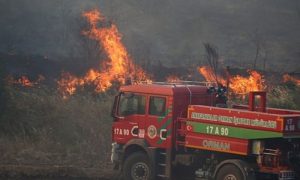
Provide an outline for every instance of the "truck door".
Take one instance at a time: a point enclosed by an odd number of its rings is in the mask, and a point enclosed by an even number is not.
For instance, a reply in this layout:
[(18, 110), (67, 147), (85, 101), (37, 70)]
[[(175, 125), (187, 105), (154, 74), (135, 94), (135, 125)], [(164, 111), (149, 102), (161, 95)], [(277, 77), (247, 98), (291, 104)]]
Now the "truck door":
[(171, 137), (172, 131), (171, 133), (172, 127), (172, 106), (170, 102), (167, 97), (163, 96), (152, 96), (150, 95), (149, 97), (147, 113), (146, 130), (146, 136), (145, 136), (150, 145), (154, 147), (160, 147), (165, 148), (170, 147)]
[(144, 138), (145, 130), (145, 123), (146, 101), (146, 96), (141, 94), (127, 92), (125, 93), (121, 93), (119, 99), (119, 101), (116, 114), (115, 121), (113, 124), (113, 140), (116, 142), (121, 143), (125, 143), (134, 138)]

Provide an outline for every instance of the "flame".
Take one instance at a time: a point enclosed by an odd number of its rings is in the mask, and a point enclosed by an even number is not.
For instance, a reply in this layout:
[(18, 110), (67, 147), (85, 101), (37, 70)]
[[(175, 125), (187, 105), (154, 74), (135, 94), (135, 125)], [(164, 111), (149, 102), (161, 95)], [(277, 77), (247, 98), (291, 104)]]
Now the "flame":
[(226, 84), (226, 80), (220, 76), (218, 75), (214, 75), (214, 74), (211, 68), (206, 66), (202, 66), (204, 67), (200, 67), (199, 70), (200, 74), (206, 79), (206, 81), (212, 82), (216, 82), (217, 79), (218, 83), (222, 84), (224, 87)]
[(83, 35), (84, 35), (98, 42), (104, 50), (108, 58), (102, 65), (101, 70), (91, 69), (86, 73), (84, 77), (77, 77), (68, 73), (63, 73), (62, 78), (58, 81), (59, 91), (65, 96), (74, 94), (78, 88), (87, 85), (91, 85), (95, 86), (95, 92), (104, 92), (113, 85), (113, 82), (118, 82), (124, 84), (126, 78), (130, 78), (139, 81), (143, 81), (149, 79), (148, 75), (144, 72), (142, 68), (134, 64), (125, 47), (121, 41), (121, 36), (116, 25), (112, 24), (109, 26), (102, 27), (98, 27), (98, 24), (105, 24), (105, 19), (103, 15), (97, 10), (93, 10), (88, 12), (83, 13), (83, 15), (87, 20), (89, 24), (90, 29), (83, 31)]
[(39, 75), (37, 80), (35, 81), (31, 81), (28, 77), (24, 75), (17, 79), (15, 79), (11, 76), (8, 76), (7, 79), (8, 84), (15, 85), (19, 85), (25, 87), (33, 87), (35, 85), (39, 84), (40, 82), (45, 80), (45, 77), (41, 75)]
[(180, 78), (175, 75), (171, 75), (167, 77), (166, 80), (168, 83), (174, 83), (182, 81), (180, 79)]
[(292, 82), (296, 84), (296, 85), (300, 85), (300, 79), (298, 79), (289, 75), (290, 74), (284, 74), (283, 77), (283, 82)]
[(57, 80), (58, 85), (58, 89), (63, 95), (65, 98), (67, 95), (71, 95), (74, 94), (78, 86), (79, 86), (84, 83), (83, 82), (80, 78), (78, 78), (67, 72), (63, 72), (61, 76), (63, 77), (58, 81)]
[[(252, 91), (260, 91), (265, 89), (264, 79), (263, 76), (256, 71), (252, 70), (248, 70), (249, 76), (250, 77), (244, 77), (240, 75), (231, 76), (229, 79), (229, 88), (236, 94), (246, 94)], [(226, 79), (222, 77), (219, 75), (214, 75), (213, 71), (208, 67), (204, 66), (199, 68), (199, 71), (202, 76), (207, 80), (205, 81), (214, 81), (218, 80), (218, 83), (224, 86), (226, 86)]]
[(25, 76), (21, 76), (21, 78), (17, 79), (15, 82), (15, 84), (20, 84), (21, 86), (28, 87), (32, 87), (33, 86), (33, 82), (32, 82), (28, 79), (29, 78)]
[(256, 71), (252, 70), (248, 70), (249, 76), (250, 77), (243, 77), (239, 75), (233, 76), (235, 77), (230, 78), (229, 88), (236, 94), (246, 94), (252, 91), (261, 91), (265, 89), (264, 81), (263, 76)]

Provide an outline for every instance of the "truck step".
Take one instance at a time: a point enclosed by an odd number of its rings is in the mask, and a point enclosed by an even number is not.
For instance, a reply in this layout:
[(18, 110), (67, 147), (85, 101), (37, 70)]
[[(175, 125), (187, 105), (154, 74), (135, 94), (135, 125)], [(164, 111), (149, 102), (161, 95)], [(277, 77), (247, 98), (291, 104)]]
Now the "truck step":
[(185, 134), (187, 131), (188, 130), (182, 129), (178, 129), (177, 132)]
[(178, 145), (185, 145), (185, 142), (183, 141), (176, 141)]
[(160, 152), (161, 155), (166, 155), (166, 152)]
[(166, 164), (162, 163), (157, 164), (160, 166), (166, 166)]
[(163, 178), (168, 178), (168, 176), (162, 174), (158, 174), (157, 176)]
[(169, 166), (171, 159), (170, 160), (171, 156), (170, 150), (162, 149), (160, 149), (157, 154), (156, 171), (156, 178), (160, 180), (170, 180), (171, 176), (170, 170), (171, 166), (170, 164)]

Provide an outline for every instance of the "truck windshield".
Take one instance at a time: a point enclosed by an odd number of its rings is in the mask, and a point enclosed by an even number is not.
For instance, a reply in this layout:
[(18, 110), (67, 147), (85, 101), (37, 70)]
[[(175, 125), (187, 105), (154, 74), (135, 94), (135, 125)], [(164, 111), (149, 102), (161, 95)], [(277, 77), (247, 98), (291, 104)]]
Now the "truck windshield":
[(138, 94), (128, 93), (123, 93), (120, 98), (119, 109), (119, 115), (122, 116), (126, 116), (136, 114), (145, 114), (145, 111), (146, 97)]

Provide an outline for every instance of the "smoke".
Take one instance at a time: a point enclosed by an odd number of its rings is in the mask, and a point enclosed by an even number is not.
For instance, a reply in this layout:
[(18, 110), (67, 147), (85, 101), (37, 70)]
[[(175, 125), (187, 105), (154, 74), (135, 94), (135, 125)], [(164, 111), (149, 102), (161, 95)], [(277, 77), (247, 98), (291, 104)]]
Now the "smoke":
[(188, 1), (176, 0), (138, 0), (84, 0), (53, 0), (49, 1), (31, 0), (0, 0), (0, 52), (20, 53), (29, 55), (34, 54), (46, 56), (50, 59), (60, 60), (65, 59), (89, 63), (98, 62), (97, 55), (91, 57), (88, 53), (88, 46), (93, 46), (92, 42), (86, 42), (81, 33), (84, 23), (81, 12), (99, 7), (105, 16), (116, 24), (123, 35), (123, 41), (129, 52), (135, 61), (140, 64), (148, 64), (162, 62), (167, 66), (199, 64), (204, 63), (203, 53), (204, 55), (203, 42), (209, 42), (216, 45), (226, 65), (237, 66), (252, 66), (256, 53), (257, 48), (259, 45), (259, 53), (257, 59), (257, 67), (262, 69), (265, 65), (267, 69), (279, 67), (287, 67), (283, 70), (300, 70), (298, 61), (300, 54), (299, 46), (300, 40), (300, 17), (299, 12), (300, 6), (297, 0), (287, 2), (278, 0), (252, 1), (243, 1), (231, 0), (227, 1), (217, 0), (207, 0), (203, 1), (193, 0)]

